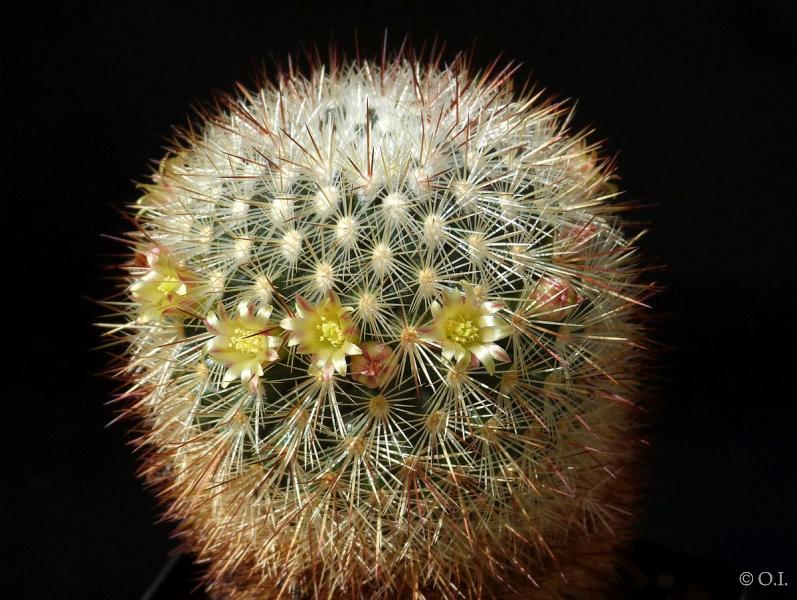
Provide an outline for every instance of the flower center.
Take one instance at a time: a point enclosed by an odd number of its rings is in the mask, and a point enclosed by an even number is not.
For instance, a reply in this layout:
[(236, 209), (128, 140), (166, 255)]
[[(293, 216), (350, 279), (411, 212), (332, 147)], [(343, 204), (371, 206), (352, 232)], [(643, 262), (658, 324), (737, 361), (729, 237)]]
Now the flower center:
[(236, 328), (232, 337), (231, 335), (229, 344), (232, 349), (243, 354), (256, 355), (262, 351), (264, 338), (256, 332), (243, 328)]
[(165, 295), (168, 295), (173, 293), (179, 288), (181, 284), (180, 280), (176, 277), (171, 275), (165, 275), (160, 281), (157, 287), (158, 291)]
[(479, 340), (479, 328), (477, 323), (472, 319), (470, 319), (463, 315), (459, 315), (449, 319), (445, 325), (445, 331), (448, 338), (455, 343), (464, 344), (470, 343)]
[(319, 341), (323, 342), (325, 341), (333, 347), (337, 349), (341, 347), (345, 340), (343, 333), (343, 330), (339, 322), (326, 320), (328, 318), (321, 316), (321, 322), (316, 328), (322, 333), (319, 337)]

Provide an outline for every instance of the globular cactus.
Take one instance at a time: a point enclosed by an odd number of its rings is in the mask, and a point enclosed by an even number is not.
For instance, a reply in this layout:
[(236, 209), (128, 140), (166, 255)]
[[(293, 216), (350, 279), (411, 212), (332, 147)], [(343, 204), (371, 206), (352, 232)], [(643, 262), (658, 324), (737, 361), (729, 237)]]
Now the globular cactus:
[(126, 267), (123, 297), (107, 301), (114, 314), (106, 325), (127, 347), (116, 375), (125, 379), (125, 412), (138, 418), (144, 477), (155, 485), (187, 546), (207, 565), (207, 590), (220, 598), (385, 598), (594, 597), (610, 582), (615, 549), (629, 537), (635, 482), (635, 404), (643, 388), (645, 330), (639, 308), (652, 289), (637, 277), (644, 267), (616, 217), (619, 207), (612, 166), (582, 134), (568, 133), (569, 109), (512, 87), (513, 68), (473, 73), (460, 58), (450, 65), (397, 59), (314, 68), (305, 77), (291, 70), (260, 89), (226, 97), (195, 126), (181, 132), (134, 207), (133, 259)]

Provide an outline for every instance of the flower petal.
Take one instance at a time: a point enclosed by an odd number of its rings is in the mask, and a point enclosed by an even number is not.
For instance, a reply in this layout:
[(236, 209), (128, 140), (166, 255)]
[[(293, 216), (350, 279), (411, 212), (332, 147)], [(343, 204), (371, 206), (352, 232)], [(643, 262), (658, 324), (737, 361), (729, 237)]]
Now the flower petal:
[(280, 327), (285, 330), (290, 331), (294, 331), (299, 329), (302, 322), (302, 318), (294, 318), (286, 317), (280, 321)]
[(511, 327), (504, 323), (502, 325), (498, 325), (488, 328), (480, 330), (480, 337), (483, 342), (493, 342), (508, 337), (511, 333)]
[(469, 348), (482, 364), (490, 375), (495, 374), (495, 369), (494, 360), (490, 352), (490, 347), (484, 344)]
[(496, 344), (489, 344), (489, 350), (492, 357), (500, 362), (510, 362), (511, 359), (507, 352), (500, 346)]
[(337, 354), (332, 357), (332, 362), (333, 366), (338, 373), (342, 376), (346, 376), (346, 360), (345, 355), (341, 354)]
[(305, 298), (297, 294), (296, 297), (296, 302), (297, 310), (301, 316), (305, 317), (311, 314), (315, 314), (316, 310)]
[(480, 316), (479, 321), (479, 328), (489, 328), (499, 326), (503, 323), (503, 319), (492, 314), (489, 314)]
[(358, 355), (362, 354), (362, 349), (354, 343), (348, 342), (344, 342), (339, 351), (347, 355)]
[(317, 362), (324, 363), (330, 361), (333, 353), (333, 349), (324, 347), (317, 350), (315, 354), (316, 360)]

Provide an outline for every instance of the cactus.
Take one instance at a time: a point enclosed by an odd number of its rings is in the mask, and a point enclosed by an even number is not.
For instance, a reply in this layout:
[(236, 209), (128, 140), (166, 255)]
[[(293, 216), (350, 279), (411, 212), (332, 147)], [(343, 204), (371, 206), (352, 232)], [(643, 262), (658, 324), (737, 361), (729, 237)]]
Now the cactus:
[(581, 133), (570, 133), (568, 107), (512, 87), (513, 67), (473, 72), (461, 58), (447, 65), (397, 58), (313, 67), (306, 76), (292, 70), (260, 88), (225, 97), (194, 126), (180, 131), (134, 207), (133, 258), (125, 266), (121, 296), (109, 300), (108, 334), (127, 348), (115, 372), (125, 383), (124, 412), (137, 418), (144, 476), (156, 488), (187, 547), (207, 566), (206, 588), (218, 598), (459, 598), (597, 596), (611, 580), (615, 552), (629, 537), (635, 485), (635, 406), (644, 389), (645, 329), (640, 310), (652, 287), (640, 281), (638, 252), (620, 224), (614, 168)]

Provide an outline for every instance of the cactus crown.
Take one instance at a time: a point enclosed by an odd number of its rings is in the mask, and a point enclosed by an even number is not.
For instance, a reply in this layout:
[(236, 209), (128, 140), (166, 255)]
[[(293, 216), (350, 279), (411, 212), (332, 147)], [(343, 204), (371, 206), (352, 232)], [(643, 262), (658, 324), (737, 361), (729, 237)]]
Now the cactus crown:
[(123, 371), (131, 381), (131, 410), (144, 419), (145, 475), (161, 487), (171, 513), (210, 567), (211, 588), (226, 592), (360, 597), (411, 593), (455, 598), (476, 595), (518, 580), (539, 583), (552, 568), (573, 535), (593, 532), (601, 523), (615, 529), (622, 501), (612, 482), (620, 473), (626, 402), (634, 396), (635, 345), (640, 337), (631, 315), (648, 289), (635, 281), (635, 249), (623, 235), (609, 201), (616, 193), (609, 166), (581, 136), (567, 133), (567, 109), (512, 90), (510, 70), (472, 74), (459, 61), (448, 68), (396, 59), (381, 65), (363, 63), (280, 78), (277, 83), (227, 99), (166, 156), (136, 205), (135, 261), (128, 266), (126, 300), (112, 330), (130, 344)]

